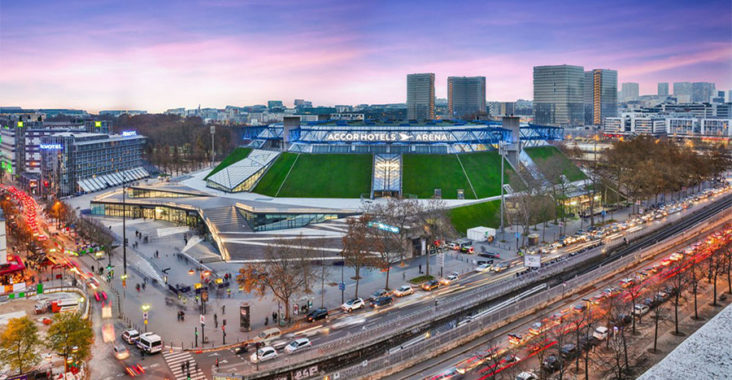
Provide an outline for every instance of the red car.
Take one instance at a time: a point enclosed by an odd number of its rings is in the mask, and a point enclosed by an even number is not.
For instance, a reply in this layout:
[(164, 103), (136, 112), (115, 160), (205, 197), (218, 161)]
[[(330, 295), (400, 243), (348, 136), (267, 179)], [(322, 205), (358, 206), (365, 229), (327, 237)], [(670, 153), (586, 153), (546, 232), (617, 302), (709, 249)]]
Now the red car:
[(108, 297), (105, 291), (103, 291), (102, 290), (101, 295), (105, 302), (106, 300), (107, 302)]
[(100, 302), (101, 300), (101, 298), (99, 292), (94, 291), (96, 292), (94, 292), (94, 297), (97, 302)]

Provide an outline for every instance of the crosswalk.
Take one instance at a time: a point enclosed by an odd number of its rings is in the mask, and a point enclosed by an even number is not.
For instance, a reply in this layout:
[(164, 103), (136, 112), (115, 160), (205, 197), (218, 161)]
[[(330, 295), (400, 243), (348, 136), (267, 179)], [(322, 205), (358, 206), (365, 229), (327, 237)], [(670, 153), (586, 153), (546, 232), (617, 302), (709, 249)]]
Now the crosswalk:
[(188, 372), (184, 369), (182, 369), (181, 364), (185, 365), (186, 362), (190, 363), (189, 366), (190, 376), (191, 380), (208, 380), (200, 367), (196, 371), (196, 363), (189, 351), (184, 351), (171, 353), (167, 351), (163, 351), (163, 356), (168, 366), (175, 377), (176, 380), (186, 380)]

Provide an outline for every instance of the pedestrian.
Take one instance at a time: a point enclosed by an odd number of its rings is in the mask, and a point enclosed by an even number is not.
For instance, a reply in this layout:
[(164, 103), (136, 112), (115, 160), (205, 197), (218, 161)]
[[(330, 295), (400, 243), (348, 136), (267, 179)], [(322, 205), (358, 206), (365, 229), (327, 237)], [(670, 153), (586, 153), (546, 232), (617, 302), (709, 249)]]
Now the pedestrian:
[(197, 373), (199, 370), (199, 366), (197, 362), (195, 364), (195, 369)]
[(419, 268), (419, 274), (422, 274), (422, 266), (420, 263)]
[(272, 319), (275, 324), (277, 321), (277, 312), (273, 311), (272, 314)]
[[(225, 305), (222, 305), (221, 310), (222, 308), (222, 315), (225, 314)], [(227, 289), (229, 292), (230, 294), (230, 289)]]
[(406, 272), (404, 272), (402, 273), (403, 281), (405, 280)]
[(265, 321), (264, 325), (267, 326), (269, 321), (268, 317), (266, 315), (265, 320)]
[(185, 371), (185, 363), (183, 362), (181, 362), (181, 373), (184, 373)]
[(189, 371), (190, 367), (190, 360), (187, 360), (186, 363), (186, 370)]

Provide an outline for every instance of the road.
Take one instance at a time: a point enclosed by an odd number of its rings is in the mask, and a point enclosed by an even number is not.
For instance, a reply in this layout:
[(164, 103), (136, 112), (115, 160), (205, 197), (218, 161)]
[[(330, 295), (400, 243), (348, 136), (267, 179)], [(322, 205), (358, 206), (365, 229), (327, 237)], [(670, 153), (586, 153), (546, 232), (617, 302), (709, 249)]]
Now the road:
[[(706, 259), (712, 252), (732, 240), (732, 229), (727, 228), (722, 239), (712, 240), (707, 237), (685, 242), (689, 250), (679, 262), (669, 261), (670, 253), (685, 251), (677, 248), (660, 251), (648, 259), (621, 273), (615, 274), (609, 279), (598, 283), (591, 289), (555, 303), (539, 316), (534, 315), (523, 318), (479, 339), (387, 378), (392, 380), (413, 379), (432, 379), (449, 372), (453, 367), (466, 375), (454, 377), (469, 380), (491, 378), (502, 372), (509, 372), (511, 379), (524, 370), (538, 373), (541, 369), (540, 358), (556, 352), (560, 334), (565, 336), (563, 344), (575, 342), (574, 330), (590, 323), (607, 326), (610, 317), (606, 312), (614, 306), (606, 290), (615, 288), (621, 292), (613, 297), (625, 303), (630, 302), (631, 294), (636, 296), (638, 305), (646, 298), (654, 298), (657, 289), (670, 283), (672, 278), (680, 272), (688, 269), (692, 261), (698, 263)], [(635, 284), (624, 290), (620, 282), (628, 278), (634, 279)], [(519, 343), (511, 343), (508, 338), (508, 333), (523, 337)], [(582, 305), (589, 306), (586, 313), (578, 313), (573, 309)], [(543, 324), (538, 330), (533, 325), (538, 322)], [(643, 271), (649, 275), (638, 275)], [(553, 318), (560, 315), (564, 317), (560, 319)]]

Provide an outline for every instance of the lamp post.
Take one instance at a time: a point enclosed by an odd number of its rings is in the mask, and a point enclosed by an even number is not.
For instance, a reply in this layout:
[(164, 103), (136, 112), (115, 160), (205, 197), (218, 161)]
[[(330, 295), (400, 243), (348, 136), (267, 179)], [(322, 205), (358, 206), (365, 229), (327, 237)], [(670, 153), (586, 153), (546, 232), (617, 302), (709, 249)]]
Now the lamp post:
[(500, 214), (500, 229), (502, 235), (504, 232), (504, 217), (505, 209), (504, 186), (504, 164), (505, 156), (507, 152), (506, 144), (502, 140), (499, 144), (499, 154), (501, 157), (501, 180), (500, 193), (501, 197)]
[(126, 232), (126, 200), (125, 193), (126, 175), (122, 174), (123, 181), (122, 186), (123, 223), (123, 277), (124, 275), (123, 282), (123, 287), (126, 287), (126, 281), (127, 275), (126, 250), (127, 243)]

